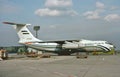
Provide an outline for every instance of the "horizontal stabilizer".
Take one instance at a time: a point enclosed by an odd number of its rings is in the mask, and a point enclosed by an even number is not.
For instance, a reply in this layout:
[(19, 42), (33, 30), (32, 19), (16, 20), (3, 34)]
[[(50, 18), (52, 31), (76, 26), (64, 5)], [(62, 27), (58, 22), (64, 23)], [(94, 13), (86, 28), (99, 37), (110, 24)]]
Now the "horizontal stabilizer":
[(23, 26), (27, 24), (21, 24), (9, 22), (2, 22), (5, 24), (15, 25), (19, 25)]

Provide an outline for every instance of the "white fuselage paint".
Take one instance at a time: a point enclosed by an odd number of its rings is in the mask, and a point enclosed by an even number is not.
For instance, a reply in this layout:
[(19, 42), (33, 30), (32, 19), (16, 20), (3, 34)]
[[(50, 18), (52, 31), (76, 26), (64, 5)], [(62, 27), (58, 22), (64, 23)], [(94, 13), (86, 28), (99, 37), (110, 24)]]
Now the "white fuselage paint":
[(86, 40), (82, 40), (78, 42), (75, 42), (68, 43), (61, 45), (57, 43), (36, 43), (26, 44), (26, 45), (31, 47), (34, 48), (45, 51), (61, 51), (67, 49), (83, 49), (89, 51), (94, 51), (95, 50), (104, 51), (102, 50), (106, 51), (110, 51), (114, 46), (110, 44), (105, 41), (94, 41)]
[(56, 47), (60, 45), (56, 43), (32, 43), (30, 44), (25, 44), (28, 46), (39, 50), (46, 51), (54, 51), (61, 50), (59, 48), (61, 47)]

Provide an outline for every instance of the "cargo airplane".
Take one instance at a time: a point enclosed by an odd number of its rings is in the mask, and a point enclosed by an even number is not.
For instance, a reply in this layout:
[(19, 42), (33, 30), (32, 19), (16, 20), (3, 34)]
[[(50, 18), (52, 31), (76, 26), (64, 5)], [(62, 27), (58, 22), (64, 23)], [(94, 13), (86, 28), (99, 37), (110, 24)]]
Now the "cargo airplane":
[(106, 41), (98, 41), (84, 40), (85, 39), (81, 40), (63, 40), (59, 41), (61, 40), (57, 41), (46, 41), (40, 40), (32, 35), (32, 34), (27, 27), (28, 26), (32, 25), (30, 24), (21, 24), (9, 22), (4, 22), (2, 23), (7, 24), (14, 25), (16, 30), (19, 37), (19, 43), (38, 50), (43, 51), (49, 52), (56, 53), (59, 55), (69, 55), (76, 52), (87, 51), (106, 51), (106, 52), (111, 50), (111, 49), (115, 47), (110, 43), (109, 43)]

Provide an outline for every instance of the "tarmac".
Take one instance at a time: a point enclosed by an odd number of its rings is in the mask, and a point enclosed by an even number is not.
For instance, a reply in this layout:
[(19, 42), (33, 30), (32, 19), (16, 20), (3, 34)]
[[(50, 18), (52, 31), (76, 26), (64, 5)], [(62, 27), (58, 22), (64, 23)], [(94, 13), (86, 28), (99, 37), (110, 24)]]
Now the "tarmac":
[(86, 59), (78, 59), (74, 56), (53, 56), (50, 58), (26, 58), (28, 57), (22, 58), (12, 59), (1, 61), (0, 62), (0, 77), (120, 77), (120, 55), (99, 55), (97, 56), (88, 56), (88, 58)]

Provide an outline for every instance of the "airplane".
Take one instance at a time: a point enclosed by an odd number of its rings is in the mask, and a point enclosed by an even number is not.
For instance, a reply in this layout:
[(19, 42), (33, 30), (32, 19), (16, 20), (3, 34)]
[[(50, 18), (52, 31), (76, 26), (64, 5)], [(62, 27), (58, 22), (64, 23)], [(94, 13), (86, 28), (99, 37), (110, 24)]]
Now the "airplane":
[(38, 50), (43, 51), (49, 52), (56, 53), (59, 55), (69, 55), (76, 52), (89, 51), (95, 51), (93, 50), (100, 51), (104, 51), (106, 52), (111, 51), (112, 48), (114, 48), (114, 45), (110, 43), (109, 43), (106, 41), (94, 41), (82, 39), (80, 40), (65, 40), (49, 41), (44, 41), (37, 38), (33, 36), (31, 32), (29, 30), (27, 26), (29, 26), (32, 24), (23, 24), (8, 22), (2, 22), (5, 24), (14, 25), (16, 30), (19, 37), (19, 43), (24, 45)]

